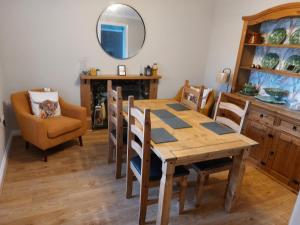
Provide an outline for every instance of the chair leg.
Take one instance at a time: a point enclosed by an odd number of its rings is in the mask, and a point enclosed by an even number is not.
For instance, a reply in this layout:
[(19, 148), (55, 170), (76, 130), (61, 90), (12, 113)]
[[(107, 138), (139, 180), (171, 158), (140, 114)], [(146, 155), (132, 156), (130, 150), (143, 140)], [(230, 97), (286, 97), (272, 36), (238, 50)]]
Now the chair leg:
[(140, 195), (139, 212), (139, 225), (144, 225), (146, 222), (146, 216), (147, 210), (148, 204), (147, 206), (148, 196), (148, 188), (147, 186), (143, 186), (143, 184), (141, 184), (140, 191)]
[(134, 175), (132, 171), (131, 170), (130, 165), (127, 166), (130, 168), (127, 168), (126, 177), (126, 198), (128, 199), (132, 197), (132, 193), (133, 185)]
[(203, 195), (205, 182), (205, 174), (199, 173), (198, 174), (196, 189), (196, 204), (195, 202), (196, 207), (199, 207), (201, 202), (201, 199)]
[(44, 153), (44, 162), (48, 162), (48, 155), (46, 151), (44, 151), (43, 155)]
[(187, 176), (185, 176), (181, 178), (180, 182), (180, 186), (179, 201), (179, 214), (182, 214), (184, 212), (184, 208), (186, 196), (187, 186)]
[(80, 136), (78, 137), (80, 146), (83, 146), (83, 143), (82, 136)]
[(28, 149), (29, 149), (29, 142), (27, 141), (25, 141), (25, 148)]
[(116, 149), (116, 162), (115, 167), (116, 165), (115, 171), (115, 175), (116, 179), (122, 178), (121, 177), (122, 172), (123, 150), (123, 146), (117, 146)]
[(108, 146), (108, 163), (112, 163), (113, 161), (113, 144), (110, 138), (109, 137)]

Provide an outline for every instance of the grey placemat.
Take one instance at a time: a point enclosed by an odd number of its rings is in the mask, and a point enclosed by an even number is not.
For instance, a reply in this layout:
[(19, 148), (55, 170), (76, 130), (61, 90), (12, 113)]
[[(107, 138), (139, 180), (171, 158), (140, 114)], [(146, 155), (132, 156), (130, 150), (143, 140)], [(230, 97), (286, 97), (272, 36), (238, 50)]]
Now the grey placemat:
[(160, 110), (152, 110), (152, 114), (153, 113), (157, 116), (162, 119), (163, 118), (170, 118), (175, 117), (175, 115), (166, 110), (162, 109)]
[(193, 127), (192, 126), (183, 120), (177, 117), (173, 117), (171, 118), (161, 118), (162, 120), (174, 129), (189, 128)]
[(191, 110), (189, 108), (179, 103), (175, 103), (171, 104), (167, 104), (169, 107), (177, 111), (184, 111)]
[(154, 128), (152, 129), (151, 130), (151, 139), (157, 144), (171, 142), (175, 142), (178, 140), (173, 136), (168, 132), (168, 131), (163, 128)]
[(184, 121), (173, 114), (166, 110), (153, 110), (152, 113), (153, 113), (157, 116), (163, 121), (174, 129), (188, 128), (192, 127), (192, 126)]
[(218, 123), (216, 122), (208, 122), (206, 123), (201, 123), (200, 125), (210, 130), (219, 135), (227, 134), (230, 133), (234, 133), (235, 131), (229, 127), (226, 126)]

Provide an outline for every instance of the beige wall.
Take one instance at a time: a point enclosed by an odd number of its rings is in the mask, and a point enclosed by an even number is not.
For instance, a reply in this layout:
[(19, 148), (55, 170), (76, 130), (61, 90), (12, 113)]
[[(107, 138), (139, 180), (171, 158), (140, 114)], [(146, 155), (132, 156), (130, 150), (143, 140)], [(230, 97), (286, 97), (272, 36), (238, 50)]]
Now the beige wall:
[(226, 67), (229, 67), (234, 70), (241, 34), (243, 24), (242, 20), (242, 16), (252, 15), (269, 8), (278, 5), (290, 2), (297, 2), (299, 1), (287, 0), (215, 0), (214, 2), (212, 19), (210, 24), (212, 28), (210, 38), (209, 49), (206, 60), (206, 67), (204, 75), (204, 83), (208, 86), (218, 89), (219, 88), (215, 81), (216, 79), (216, 74)]
[(112, 2), (108, 0), (28, 0), (24, 1), (16, 0), (2, 0), (0, 10), (0, 25), (1, 29), (0, 38), (0, 58), (3, 63), (3, 69), (6, 79), (5, 97), (7, 101), (10, 94), (14, 91), (36, 87), (53, 87), (59, 90), (62, 96), (73, 103), (80, 104), (79, 81), (78, 76), (80, 60), (86, 57), (90, 66), (99, 66), (104, 74), (116, 73), (118, 63), (127, 65), (128, 74), (139, 74), (140, 66), (150, 64), (154, 62), (158, 62), (160, 72), (163, 76), (159, 86), (159, 98), (173, 97), (186, 78), (198, 83), (202, 82), (202, 76), (204, 69), (210, 23), (211, 9), (211, 1), (205, 0), (189, 0), (188, 4), (181, 0), (154, 0), (150, 1), (144, 0), (133, 0), (121, 1), (134, 7), (143, 17), (146, 27), (146, 40), (142, 51), (135, 57), (125, 61), (113, 59), (103, 52), (97, 41), (96, 30), (97, 19), (102, 11)]

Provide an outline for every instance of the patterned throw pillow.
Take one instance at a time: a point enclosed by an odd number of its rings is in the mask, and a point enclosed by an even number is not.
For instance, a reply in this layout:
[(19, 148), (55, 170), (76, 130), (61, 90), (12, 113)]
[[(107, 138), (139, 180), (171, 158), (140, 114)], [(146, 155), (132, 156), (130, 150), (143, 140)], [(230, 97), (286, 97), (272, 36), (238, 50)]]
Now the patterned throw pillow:
[(59, 99), (58, 92), (41, 92), (29, 91), (29, 94), (31, 103), (32, 111), (34, 115), (43, 119), (49, 118), (61, 115), (61, 111), (59, 103)]

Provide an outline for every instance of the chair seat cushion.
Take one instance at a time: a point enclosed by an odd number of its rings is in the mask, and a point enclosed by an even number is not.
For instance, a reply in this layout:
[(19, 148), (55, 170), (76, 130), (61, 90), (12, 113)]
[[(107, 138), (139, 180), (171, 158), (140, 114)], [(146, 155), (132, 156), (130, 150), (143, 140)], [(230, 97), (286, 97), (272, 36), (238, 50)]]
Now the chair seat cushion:
[(224, 158), (209, 160), (196, 163), (193, 164), (193, 167), (197, 170), (208, 170), (215, 169), (223, 167), (230, 166), (232, 165), (232, 158), (228, 157), (224, 157)]
[(55, 138), (62, 135), (73, 131), (81, 128), (82, 126), (82, 121), (77, 119), (75, 119), (68, 117), (63, 116), (59, 116), (59, 117), (48, 118), (43, 121), (46, 123), (47, 130), (47, 134), (49, 138)]
[[(157, 180), (161, 179), (162, 173), (162, 169), (161, 171), (162, 166), (162, 162), (155, 154), (151, 154), (150, 176), (150, 180)], [(176, 166), (175, 169), (174, 177), (176, 177), (185, 176), (189, 174), (189, 172), (185, 167), (181, 166)], [(140, 175), (141, 173), (141, 160), (139, 156), (135, 156), (131, 161), (132, 164), (138, 172)]]

